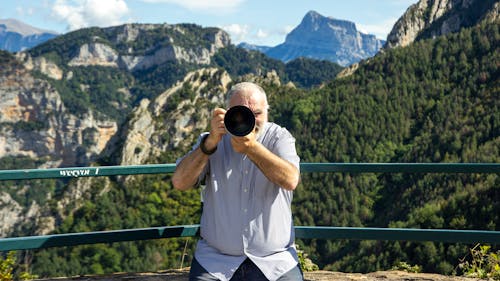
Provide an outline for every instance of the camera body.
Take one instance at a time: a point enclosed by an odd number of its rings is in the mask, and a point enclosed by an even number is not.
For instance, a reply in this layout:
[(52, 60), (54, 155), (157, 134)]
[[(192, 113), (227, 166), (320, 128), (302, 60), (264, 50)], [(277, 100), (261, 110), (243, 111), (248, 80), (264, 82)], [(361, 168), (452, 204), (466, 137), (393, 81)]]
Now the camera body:
[(227, 130), (231, 135), (236, 136), (246, 136), (254, 130), (256, 120), (254, 115), (252, 111), (247, 107), (242, 105), (237, 105), (239, 106), (234, 106), (229, 109), (226, 113), (224, 119), (224, 124)]

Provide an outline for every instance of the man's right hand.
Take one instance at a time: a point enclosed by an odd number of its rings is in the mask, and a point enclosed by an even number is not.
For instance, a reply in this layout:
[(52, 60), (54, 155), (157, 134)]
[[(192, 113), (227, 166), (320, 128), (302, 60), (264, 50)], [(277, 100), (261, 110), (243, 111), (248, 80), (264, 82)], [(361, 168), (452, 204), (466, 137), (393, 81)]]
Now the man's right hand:
[(208, 138), (206, 139), (205, 143), (205, 147), (209, 150), (215, 148), (222, 138), (227, 132), (225, 128), (224, 122), (224, 118), (226, 111), (225, 109), (221, 108), (215, 108), (212, 113), (212, 117), (210, 125), (210, 134)]

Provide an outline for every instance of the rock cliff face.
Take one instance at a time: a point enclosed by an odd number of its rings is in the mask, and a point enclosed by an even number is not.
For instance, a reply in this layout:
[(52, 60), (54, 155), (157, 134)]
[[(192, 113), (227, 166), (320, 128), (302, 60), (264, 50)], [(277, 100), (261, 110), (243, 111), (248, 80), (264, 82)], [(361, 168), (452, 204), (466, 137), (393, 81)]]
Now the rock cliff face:
[(335, 19), (322, 16), (316, 12), (310, 11), (303, 19), (299, 26), (298, 26), (288, 34), (284, 43), (270, 49), (265, 53), (269, 56), (286, 62), (299, 57), (304, 57), (327, 60), (336, 62), (343, 66), (346, 66), (372, 56), (376, 54), (383, 45), (383, 41), (379, 40), (373, 35), (364, 34), (358, 31), (354, 23), (348, 21)]
[[(171, 38), (164, 39), (162, 47), (156, 47), (151, 50), (140, 50), (148, 54), (142, 55), (137, 55), (135, 50), (131, 47), (125, 52), (118, 51), (114, 46), (101, 43), (99, 37), (94, 37), (92, 42), (81, 45), (77, 53), (68, 64), (71, 66), (82, 66), (97, 65), (111, 67), (117, 67), (131, 71), (142, 70), (163, 64), (170, 61), (182, 63), (183, 62), (192, 63), (200, 65), (206, 65), (210, 64), (212, 56), (216, 53), (218, 49), (226, 47), (230, 44), (230, 36), (225, 32), (220, 30), (210, 35), (204, 39), (211, 43), (209, 46), (185, 46)], [(172, 30), (181, 33), (187, 32), (182, 27), (165, 24), (166, 25), (147, 25), (128, 24), (117, 27), (112, 27), (103, 29), (104, 32), (114, 39), (112, 42), (115, 46), (124, 43), (130, 43), (151, 30), (162, 28)]]
[(462, 28), (472, 26), (484, 20), (493, 22), (499, 19), (500, 2), (493, 0), (422, 0), (417, 3), (409, 7), (405, 13), (396, 23), (388, 36), (385, 48), (391, 48), (399, 46), (406, 46), (416, 40), (420, 39), (431, 38), (457, 31)]
[(35, 159), (42, 158), (47, 159), (45, 167), (54, 167), (62, 165), (69, 166), (75, 166), (87, 163), (95, 159), (104, 148), (106, 143), (117, 130), (117, 123), (111, 120), (97, 120), (91, 110), (82, 118), (69, 113), (65, 108), (57, 91), (44, 80), (34, 78), (26, 68), (19, 66), (8, 73), (4, 72), (0, 77), (0, 157), (25, 155)]
[(30, 71), (35, 70), (39, 71), (43, 74), (52, 79), (57, 80), (61, 80), (63, 77), (63, 70), (56, 64), (42, 57), (33, 58), (25, 53), (21, 52), (16, 54), (16, 58), (21, 61), (25, 61), (24, 65), (26, 69)]
[[(205, 68), (190, 73), (183, 79), (152, 101), (144, 99), (131, 115), (130, 119), (123, 131), (122, 136), (124, 142), (121, 151), (120, 165), (132, 165), (145, 163), (147, 159), (157, 157), (164, 151), (182, 146), (190, 145), (196, 136), (193, 132), (200, 131), (207, 128), (211, 107), (224, 105), (224, 95), (232, 80), (227, 72), (214, 68)], [(187, 92), (191, 93), (190, 98), (184, 100), (173, 108), (170, 104), (177, 98), (186, 94)]]
[(1, 224), (0, 225), (0, 237), (4, 237), (11, 232), (14, 226), (25, 218), (22, 215), (23, 211), (23, 207), (19, 205), (19, 203), (12, 199), (12, 198), (9, 194), (5, 192), (0, 192), (0, 204), (1, 208), (0, 217)]

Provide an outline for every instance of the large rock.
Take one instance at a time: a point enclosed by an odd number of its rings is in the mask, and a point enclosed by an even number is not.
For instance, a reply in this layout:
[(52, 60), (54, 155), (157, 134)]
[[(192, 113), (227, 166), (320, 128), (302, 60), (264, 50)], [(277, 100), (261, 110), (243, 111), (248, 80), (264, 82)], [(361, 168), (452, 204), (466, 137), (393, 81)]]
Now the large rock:
[(9, 194), (5, 192), (1, 192), (0, 195), (0, 237), (5, 237), (11, 232), (14, 227), (24, 219), (22, 206), (12, 198)]
[(81, 46), (77, 55), (71, 59), (71, 61), (67, 64), (70, 66), (91, 66), (96, 65), (112, 67), (118, 67), (118, 61), (119, 55), (114, 49), (107, 45), (100, 43), (93, 42), (95, 43), (86, 43)]

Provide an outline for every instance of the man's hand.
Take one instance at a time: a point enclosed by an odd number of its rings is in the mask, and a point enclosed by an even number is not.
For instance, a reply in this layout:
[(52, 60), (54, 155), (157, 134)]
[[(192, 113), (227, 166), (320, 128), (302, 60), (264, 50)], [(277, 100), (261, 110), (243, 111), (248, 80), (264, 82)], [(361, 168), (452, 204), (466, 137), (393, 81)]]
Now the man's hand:
[(257, 166), (270, 181), (288, 190), (293, 190), (297, 187), (299, 180), (299, 170), (292, 164), (276, 155), (256, 140), (256, 134), (255, 130), (251, 133), (242, 137), (231, 136), (231, 143), (234, 150), (239, 153), (246, 154), (251, 161)]
[(205, 143), (205, 147), (209, 150), (215, 148), (222, 138), (226, 133), (226, 131), (224, 123), (224, 118), (226, 111), (226, 110), (221, 108), (217, 108), (213, 110), (212, 114), (212, 118), (210, 124), (210, 134), (208, 138), (206, 139)]
[[(198, 148), (190, 153), (178, 164), (172, 178), (173, 187), (180, 190), (187, 190), (195, 185), (204, 168), (208, 162), (209, 156), (203, 152)], [(209, 151), (215, 150), (219, 142), (226, 133), (224, 122), (224, 117), (226, 110), (219, 108), (215, 108), (212, 113), (212, 117), (210, 123), (211, 128), (209, 136), (205, 140), (204, 144), (206, 149)]]
[(234, 150), (239, 153), (246, 154), (255, 146), (257, 142), (256, 138), (255, 129), (251, 133), (245, 136), (240, 137), (236, 136), (232, 136), (231, 139), (231, 143)]

